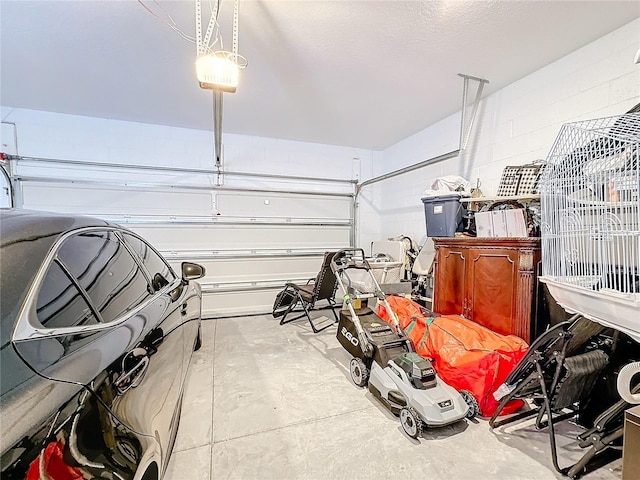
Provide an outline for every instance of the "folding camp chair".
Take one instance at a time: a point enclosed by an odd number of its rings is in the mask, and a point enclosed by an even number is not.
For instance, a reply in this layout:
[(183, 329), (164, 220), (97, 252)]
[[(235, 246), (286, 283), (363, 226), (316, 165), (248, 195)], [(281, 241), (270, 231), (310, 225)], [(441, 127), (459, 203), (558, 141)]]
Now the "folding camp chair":
[[(336, 305), (334, 298), (337, 287), (337, 280), (330, 266), (331, 261), (336, 252), (325, 252), (321, 269), (315, 279), (310, 279), (306, 284), (302, 285), (291, 283), (286, 284), (284, 290), (279, 293), (274, 304), (273, 313), (274, 317), (281, 316), (280, 325), (291, 322), (306, 316), (315, 334), (321, 332), (332, 325), (332, 323), (327, 324), (321, 328), (317, 328), (312, 319), (310, 312), (315, 308), (318, 301), (327, 300), (329, 306), (337, 324), (338, 318), (333, 307)], [(290, 313), (297, 313), (303, 312), (292, 318), (287, 318)], [(302, 310), (295, 310), (297, 304), (301, 306)]]
[[(535, 425), (539, 429), (548, 427), (553, 465), (558, 472), (575, 476), (580, 474), (589, 460), (579, 462), (566, 468), (561, 468), (558, 463), (554, 424), (577, 415), (579, 404), (589, 396), (595, 383), (608, 363), (611, 353), (611, 338), (602, 334), (606, 328), (576, 314), (570, 320), (558, 324), (546, 331), (533, 342), (525, 355), (497, 391), (503, 394), (498, 407), (489, 422), (490, 426), (494, 428), (519, 420), (536, 415)], [(507, 403), (515, 399), (531, 399), (534, 406), (531, 410), (515, 414), (500, 420), (496, 420)], [(601, 440), (613, 441), (616, 437), (608, 438), (602, 434)]]
[[(605, 452), (609, 450), (616, 450), (621, 454), (623, 445), (622, 441), (624, 434), (624, 412), (633, 405), (623, 400), (619, 400), (599, 415), (595, 420), (592, 428), (586, 430), (577, 437), (580, 447), (589, 449), (578, 462), (568, 468), (566, 473), (569, 477), (574, 478), (578, 477), (581, 473), (586, 473), (589, 466), (600, 456)], [(640, 383), (631, 390), (634, 394), (640, 392)]]

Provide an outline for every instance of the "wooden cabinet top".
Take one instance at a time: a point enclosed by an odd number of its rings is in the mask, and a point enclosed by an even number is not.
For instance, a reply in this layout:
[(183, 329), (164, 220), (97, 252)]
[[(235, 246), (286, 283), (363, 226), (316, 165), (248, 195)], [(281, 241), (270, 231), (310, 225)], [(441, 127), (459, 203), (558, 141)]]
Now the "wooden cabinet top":
[(459, 247), (498, 247), (539, 248), (541, 243), (540, 238), (538, 237), (514, 238), (500, 238), (478, 237), (437, 237), (432, 239), (436, 248), (443, 245)]

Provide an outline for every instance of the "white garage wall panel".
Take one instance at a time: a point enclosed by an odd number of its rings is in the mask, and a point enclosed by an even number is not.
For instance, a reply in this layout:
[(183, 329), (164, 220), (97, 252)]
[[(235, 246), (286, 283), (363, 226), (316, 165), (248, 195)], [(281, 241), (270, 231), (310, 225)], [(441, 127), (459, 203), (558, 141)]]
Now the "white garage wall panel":
[(222, 192), (203, 187), (196, 191), (164, 186), (160, 188), (103, 185), (95, 179), (90, 185), (81, 180), (55, 182), (50, 180), (25, 179), (18, 175), (23, 208), (94, 215), (121, 223), (145, 237), (164, 255), (179, 273), (182, 261), (193, 261), (204, 265), (208, 274), (200, 281), (203, 293), (203, 314), (209, 317), (256, 311), (269, 311), (277, 292), (288, 282), (305, 282), (316, 275), (322, 262), (323, 252), (349, 246), (352, 233), (352, 197), (344, 194), (315, 194), (234, 191)]
[(211, 216), (213, 197), (211, 192), (198, 192), (175, 189), (169, 190), (159, 190), (146, 188), (126, 188), (115, 186), (106, 186), (95, 183), (91, 185), (72, 183), (60, 183), (25, 181), (20, 183), (22, 194), (22, 203), (25, 208), (92, 215), (104, 218), (126, 218), (126, 216), (145, 217), (198, 216)]
[(234, 216), (252, 218), (258, 217), (263, 218), (288, 218), (328, 220), (339, 221), (348, 221), (351, 214), (351, 204), (350, 197), (330, 197), (315, 195), (282, 195), (266, 193), (216, 193), (214, 196), (217, 213), (223, 216)]
[[(221, 289), (229, 285), (241, 285), (272, 282), (281, 285), (287, 282), (306, 282), (309, 278), (314, 278), (317, 274), (323, 258), (322, 254), (311, 254), (307, 257), (280, 255), (265, 257), (257, 254), (237, 257), (224, 258), (219, 255), (206, 257), (194, 255), (189, 258), (196, 261), (207, 269), (206, 277), (200, 282), (215, 288)], [(179, 270), (181, 259), (177, 255), (167, 254), (166, 256), (170, 263)], [(245, 272), (249, 266), (252, 274), (250, 281), (248, 281)]]
[[(270, 288), (272, 289), (250, 290), (246, 291), (242, 290), (219, 292), (203, 291), (203, 314), (206, 318), (207, 315), (214, 317), (218, 316), (233, 315), (242, 315), (243, 313), (262, 312), (271, 311), (272, 306), (276, 295), (281, 288)], [(274, 320), (274, 326), (277, 321)]]
[(269, 225), (256, 223), (247, 225), (221, 223), (219, 225), (211, 224), (169, 224), (165, 225), (123, 224), (149, 240), (157, 248), (164, 252), (188, 252), (195, 254), (202, 252), (210, 252), (221, 254), (226, 252), (243, 253), (254, 251), (275, 250), (279, 251), (298, 250), (305, 252), (312, 251), (318, 252), (343, 247), (349, 243), (350, 226), (329, 226), (320, 228), (316, 225)]
[[(258, 254), (227, 258), (216, 255), (207, 257), (195, 255), (191, 258), (206, 268), (208, 274), (200, 281), (203, 291), (204, 304), (203, 310), (212, 316), (233, 314), (247, 311), (247, 305), (261, 305), (264, 309), (269, 310), (277, 293), (286, 282), (305, 283), (316, 276), (322, 263), (323, 255), (319, 253), (303, 257), (299, 256), (277, 255), (262, 257)], [(166, 254), (167, 258), (174, 269), (179, 270), (181, 261), (175, 259), (176, 255)], [(246, 275), (249, 270), (250, 276)]]

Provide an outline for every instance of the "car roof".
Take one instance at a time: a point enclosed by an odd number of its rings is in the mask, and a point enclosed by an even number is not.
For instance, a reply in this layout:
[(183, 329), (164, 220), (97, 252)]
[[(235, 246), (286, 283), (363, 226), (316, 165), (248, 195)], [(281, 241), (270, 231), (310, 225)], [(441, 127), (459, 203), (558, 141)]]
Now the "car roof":
[(13, 208), (9, 209), (5, 208), (0, 208), (0, 245), (10, 242), (23, 240), (31, 236), (49, 236), (57, 238), (60, 234), (73, 229), (88, 226), (100, 226), (111, 225), (107, 221), (91, 217), (76, 215)]
[(6, 336), (11, 332), (13, 323), (30, 285), (47, 255), (57, 240), (65, 233), (78, 228), (94, 226), (116, 226), (106, 221), (94, 218), (75, 215), (17, 209), (0, 209), (0, 297), (2, 305), (1, 329), (2, 345), (7, 340)]

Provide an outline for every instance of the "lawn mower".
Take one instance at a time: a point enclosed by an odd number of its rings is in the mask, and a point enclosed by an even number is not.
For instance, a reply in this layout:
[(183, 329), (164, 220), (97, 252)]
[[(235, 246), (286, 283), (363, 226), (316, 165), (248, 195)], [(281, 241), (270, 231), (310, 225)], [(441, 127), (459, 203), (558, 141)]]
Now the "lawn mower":
[[(352, 381), (359, 387), (367, 387), (394, 415), (399, 415), (402, 428), (412, 439), (420, 436), (424, 426), (428, 428), (448, 425), (466, 418), (473, 418), (478, 412), (478, 405), (472, 394), (466, 391), (459, 392), (441, 380), (430, 362), (416, 353), (412, 342), (403, 331), (376, 279), (372, 272), (362, 249), (345, 249), (337, 252), (330, 265), (344, 293), (344, 307), (340, 313), (337, 335), (338, 341), (353, 357), (349, 364)], [(393, 327), (378, 316), (366, 305), (371, 298), (383, 303), (393, 323)]]

